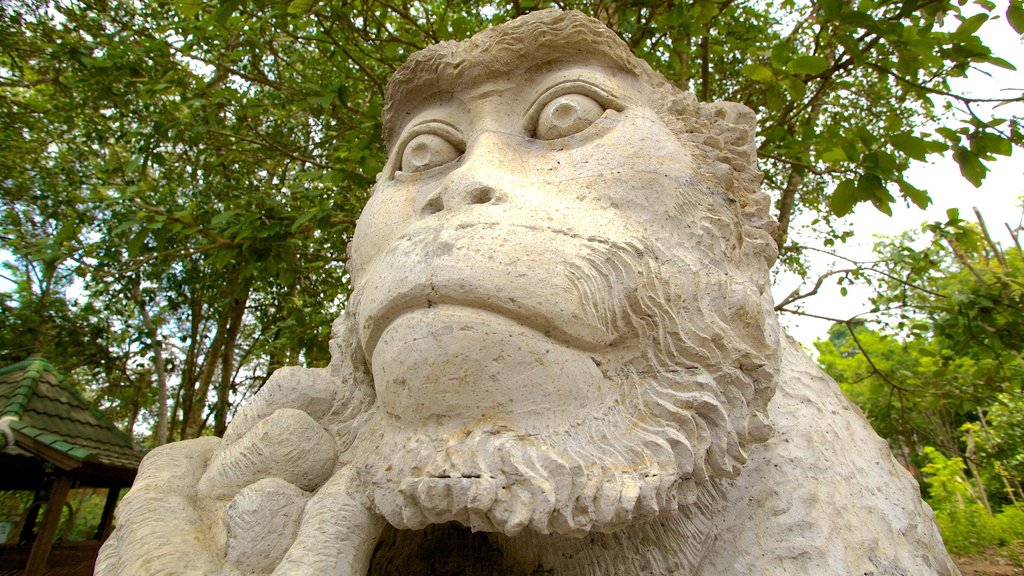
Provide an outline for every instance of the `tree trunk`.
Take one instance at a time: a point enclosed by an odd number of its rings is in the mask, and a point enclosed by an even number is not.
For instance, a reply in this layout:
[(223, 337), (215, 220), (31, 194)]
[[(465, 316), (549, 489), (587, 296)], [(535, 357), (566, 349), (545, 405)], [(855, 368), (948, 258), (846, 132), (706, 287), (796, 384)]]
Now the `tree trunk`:
[(185, 432), (196, 398), (196, 389), (198, 385), (199, 376), (197, 367), (199, 363), (198, 359), (204, 338), (201, 328), (205, 317), (203, 306), (204, 296), (202, 289), (197, 289), (190, 294), (190, 332), (184, 365), (176, 397), (176, 406), (173, 418), (177, 419), (180, 406), (180, 418), (178, 439), (186, 439)]
[(709, 36), (706, 34), (700, 38), (701, 62), (701, 91), (700, 100), (704, 102), (710, 101), (710, 43)]
[(142, 316), (143, 327), (147, 332), (153, 347), (153, 364), (157, 376), (158, 398), (156, 441), (157, 446), (165, 444), (168, 438), (168, 396), (166, 370), (162, 341), (149, 313), (148, 308), (141, 294), (140, 281), (134, 285), (133, 296)]
[(786, 242), (791, 219), (795, 204), (795, 199), (804, 179), (803, 173), (803, 169), (796, 167), (792, 167), (785, 187), (779, 201), (779, 210), (778, 219), (779, 227), (776, 236), (776, 242), (779, 249), (782, 250)]
[(966, 460), (968, 467), (971, 472), (974, 481), (977, 487), (979, 500), (991, 516), (992, 511), (985, 488), (974, 461), (976, 450), (973, 431), (968, 428), (966, 436), (967, 445)]
[(222, 437), (226, 429), (230, 395), (234, 377), (234, 360), (237, 341), (242, 325), (250, 291), (251, 283), (247, 283), (242, 293), (233, 303), (232, 308), (233, 312), (228, 325), (228, 333), (224, 343), (224, 350), (221, 355), (220, 381), (217, 391), (217, 398), (214, 415), (214, 434)]
[(191, 395), (191, 400), (183, 407), (181, 439), (189, 439), (198, 437), (201, 431), (203, 409), (206, 405), (206, 399), (209, 392), (210, 386), (217, 369), (226, 336), (227, 328), (231, 310), (229, 308), (222, 313), (219, 319), (215, 334), (202, 365), (197, 384)]
[[(126, 431), (130, 436), (134, 436), (134, 427), (138, 419), (139, 414), (141, 410), (140, 401), (140, 394), (138, 389), (133, 386), (132, 395), (132, 399), (129, 405), (129, 414), (126, 426)], [(149, 373), (144, 374), (148, 380)]]
[(686, 91), (690, 90), (689, 62), (690, 64), (690, 47), (691, 35), (685, 34), (678, 36), (671, 34), (670, 38), (672, 45), (672, 51), (679, 63), (679, 72), (678, 77), (672, 79), (675, 86), (680, 89)]
[[(175, 437), (175, 432), (178, 428), (178, 420), (179, 408), (181, 405), (181, 401), (183, 385), (179, 384), (175, 393), (173, 402), (169, 412), (169, 420), (168, 441), (173, 441)], [(180, 435), (178, 437), (180, 440)]]

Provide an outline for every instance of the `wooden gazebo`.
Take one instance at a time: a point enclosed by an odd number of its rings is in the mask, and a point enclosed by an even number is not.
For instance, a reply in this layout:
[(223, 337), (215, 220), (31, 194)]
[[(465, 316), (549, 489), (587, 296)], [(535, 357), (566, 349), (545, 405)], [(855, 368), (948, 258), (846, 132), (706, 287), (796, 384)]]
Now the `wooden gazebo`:
[[(131, 485), (142, 456), (128, 435), (120, 431), (70, 384), (45, 359), (34, 357), (0, 370), (0, 491), (31, 491), (33, 495), (18, 524), (0, 547), (0, 576), (90, 575), (99, 547), (111, 531), (113, 512), (121, 490)], [(80, 542), (55, 542), (70, 490), (76, 488), (107, 488), (107, 494), (100, 521), (91, 538)], [(38, 511), (45, 506), (41, 522), (37, 521)], [(75, 518), (73, 509), (64, 524)]]

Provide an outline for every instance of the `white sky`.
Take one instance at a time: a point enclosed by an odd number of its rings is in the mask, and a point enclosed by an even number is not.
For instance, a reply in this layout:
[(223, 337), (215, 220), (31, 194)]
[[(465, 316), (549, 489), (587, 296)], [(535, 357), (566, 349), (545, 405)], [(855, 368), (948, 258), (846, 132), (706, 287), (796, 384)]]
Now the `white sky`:
[[(947, 208), (958, 208), (962, 219), (974, 221), (973, 206), (979, 209), (991, 234), (997, 242), (1008, 243), (1010, 239), (1004, 225), (1017, 226), (1022, 219), (1021, 198), (1024, 193), (1024, 153), (1015, 149), (1015, 154), (987, 164), (991, 170), (981, 187), (975, 188), (961, 176), (957, 164), (949, 157), (936, 157), (929, 163), (916, 162), (908, 174), (907, 180), (930, 193), (933, 204), (926, 210), (894, 204), (892, 217), (880, 213), (869, 203), (860, 203), (848, 219), (856, 235), (846, 244), (834, 248), (835, 253), (857, 260), (873, 259), (872, 246), (878, 236), (893, 236), (907, 230), (918, 230), (924, 222), (945, 221)], [(954, 90), (977, 97), (1014, 97), (1024, 91), (1024, 43), (1003, 18), (985, 23), (980, 32), (985, 43), (992, 48), (994, 54), (1012, 62), (1019, 71), (1009, 71), (992, 67), (988, 75), (975, 71), (953, 83)], [(804, 311), (830, 317), (847, 318), (869, 310), (870, 290), (864, 286), (851, 286), (846, 297), (841, 296), (835, 276), (825, 282), (818, 294), (804, 301)], [(815, 339), (825, 337), (831, 322), (793, 315), (783, 315), (782, 322), (786, 330), (809, 349)], [(809, 288), (820, 274), (833, 268), (850, 266), (821, 254), (812, 258)], [(800, 285), (800, 278), (791, 273), (777, 277), (773, 292), (778, 303)], [(818, 246), (815, 241), (796, 230), (796, 238), (811, 246)], [(1024, 103), (1015, 103), (1012, 112), (1024, 116)], [(992, 14), (1003, 15), (1007, 7), (1003, 0)], [(995, 111), (1002, 117), (1010, 116), (1011, 109), (1004, 107)], [(808, 224), (806, 219), (795, 223), (797, 227)]]

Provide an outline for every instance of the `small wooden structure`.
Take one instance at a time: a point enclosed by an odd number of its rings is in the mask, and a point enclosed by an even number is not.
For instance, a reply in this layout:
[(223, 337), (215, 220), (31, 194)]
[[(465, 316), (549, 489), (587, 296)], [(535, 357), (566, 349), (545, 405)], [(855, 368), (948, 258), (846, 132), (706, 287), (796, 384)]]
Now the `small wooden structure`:
[[(142, 456), (128, 435), (120, 431), (70, 384), (45, 359), (34, 357), (0, 370), (0, 491), (34, 491), (35, 495), (23, 516), (16, 543), (0, 545), (0, 576), (85, 575), (91, 574), (99, 547), (111, 531), (114, 508), (121, 490), (131, 485)], [(107, 488), (107, 496), (100, 521), (92, 539), (83, 542), (54, 544), (70, 489), (79, 487)], [(38, 511), (44, 505), (45, 509), (41, 523), (37, 523)]]

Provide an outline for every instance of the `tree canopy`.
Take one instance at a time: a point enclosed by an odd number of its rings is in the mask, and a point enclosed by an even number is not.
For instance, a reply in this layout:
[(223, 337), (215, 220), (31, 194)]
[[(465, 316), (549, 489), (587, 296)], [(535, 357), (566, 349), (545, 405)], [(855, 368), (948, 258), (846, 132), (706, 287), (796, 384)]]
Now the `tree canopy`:
[(233, 405), (258, 388), (273, 368), (288, 363), (322, 364), (327, 359), (327, 330), (346, 299), (345, 247), (384, 155), (379, 135), (383, 91), (391, 74), (412, 51), (442, 40), (464, 38), (481, 29), (541, 7), (577, 8), (604, 21), (656, 69), (703, 100), (734, 100), (759, 113), (761, 165), (780, 225), (778, 239), (786, 264), (800, 270), (802, 249), (788, 238), (795, 213), (813, 213), (826, 245), (850, 235), (838, 222), (856, 203), (869, 202), (885, 213), (897, 201), (927, 206), (931, 196), (904, 177), (910, 162), (952, 152), (965, 178), (977, 185), (985, 178), (986, 162), (1022, 146), (1020, 107), (985, 105), (1024, 102), (1020, 88), (978, 98), (955, 93), (949, 82), (975, 69), (1011, 66), (983, 42), (987, 27), (1008, 26), (1024, 34), (1022, 1), (877, 0), (640, 2), (636, 1), (490, 2), (255, 0), (128, 2), (117, 0), (13, 0), (0, 6), (0, 237), (3, 259), (1, 360), (9, 363), (40, 352), (88, 388), (128, 429), (153, 430), (152, 443), (223, 431)]
[[(1020, 522), (1024, 500), (1024, 324), (1024, 253), (1019, 242), (1020, 230), (1011, 230), (1009, 248), (995, 242), (979, 215), (977, 225), (963, 220), (952, 210), (946, 222), (928, 225), (920, 235), (909, 234), (877, 244), (879, 259), (872, 271), (876, 290), (874, 324), (856, 318), (834, 326), (827, 340), (817, 342), (820, 363), (860, 407), (905, 464), (922, 470), (948, 540), (953, 537), (967, 552), (995, 543), (1003, 532), (993, 513), (1002, 505), (1016, 508), (1006, 516)], [(989, 540), (972, 536), (986, 521)], [(1024, 538), (1018, 526), (1015, 538)]]

